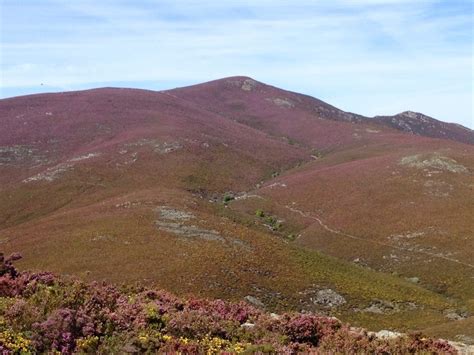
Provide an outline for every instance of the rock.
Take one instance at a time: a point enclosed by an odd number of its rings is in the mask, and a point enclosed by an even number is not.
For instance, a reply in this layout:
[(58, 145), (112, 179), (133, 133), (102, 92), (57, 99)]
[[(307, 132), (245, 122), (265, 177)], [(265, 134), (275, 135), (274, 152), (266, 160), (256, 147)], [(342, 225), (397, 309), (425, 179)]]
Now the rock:
[(333, 290), (331, 289), (322, 289), (324, 290), (319, 290), (316, 294), (315, 298), (312, 298), (313, 303), (319, 305), (330, 308), (336, 307), (346, 303), (346, 302), (345, 298)]
[(382, 330), (376, 333), (375, 332), (375, 336), (380, 339), (393, 339), (401, 337), (403, 334), (401, 333), (388, 330)]
[(390, 313), (399, 311), (398, 307), (394, 304), (392, 302), (381, 300), (375, 300), (368, 307), (363, 310), (363, 312), (382, 314)]
[(456, 161), (448, 157), (443, 156), (437, 153), (435, 153), (430, 155), (424, 156), (420, 154), (409, 156), (404, 157), (400, 160), (400, 164), (415, 168), (422, 169), (435, 169), (443, 171), (448, 171), (454, 173), (468, 173), (469, 171), (466, 167), (460, 164)]
[(257, 82), (252, 79), (245, 79), (242, 84), (241, 89), (245, 91), (250, 91), (254, 90), (257, 86)]
[(69, 158), (69, 162), (75, 162), (89, 159), (100, 156), (102, 154), (97, 152), (98, 153), (91, 153), (80, 156), (74, 157), (70, 159)]
[(161, 218), (166, 220), (177, 221), (187, 221), (196, 217), (191, 213), (175, 209), (165, 206), (161, 206), (156, 209), (156, 210), (160, 215)]
[(462, 334), (459, 334), (455, 337), (459, 342), (470, 345), (474, 345), (474, 337)]
[(242, 324), (241, 325), (242, 328), (251, 329), (255, 327), (255, 324), (253, 323), (251, 323), (247, 321), (248, 322), (246, 322)]
[(454, 189), (454, 186), (450, 184), (443, 181), (439, 181), (429, 180), (424, 183), (425, 190), (425, 194), (430, 195), (437, 197), (446, 197), (450, 196), (450, 195)]
[(196, 238), (208, 241), (212, 241), (225, 242), (225, 239), (220, 235), (218, 231), (205, 229), (194, 225), (186, 225), (182, 223), (171, 222), (165, 221), (155, 221), (155, 225), (161, 230), (167, 232), (180, 236), (190, 238)]
[(420, 279), (417, 277), (410, 277), (405, 279), (408, 281), (417, 284), (415, 283), (419, 283)]
[(367, 132), (370, 133), (380, 133), (380, 130), (372, 129), (368, 128), (364, 130)]
[(467, 313), (465, 312), (460, 312), (456, 310), (450, 309), (444, 312), (445, 317), (449, 319), (450, 320), (456, 320), (454, 321), (465, 319), (467, 318)]
[(155, 224), (159, 230), (165, 231), (181, 237), (202, 239), (208, 241), (212, 241), (225, 242), (225, 239), (218, 231), (206, 229), (195, 225), (186, 224), (197, 218), (192, 213), (164, 206), (161, 206), (154, 210), (159, 214), (159, 219), (155, 221)]
[(470, 355), (474, 354), (474, 345), (470, 345), (459, 342), (448, 341), (448, 343), (456, 349), (458, 354), (461, 355)]
[(41, 181), (41, 180), (45, 181), (50, 182), (57, 179), (58, 178), (63, 174), (68, 171), (72, 170), (74, 165), (69, 163), (60, 163), (53, 167), (48, 168), (44, 171), (35, 175), (30, 177), (23, 180), (24, 183), (27, 183), (35, 181)]
[(13, 145), (11, 146), (0, 146), (0, 166), (4, 165), (6, 166), (10, 165), (11, 166), (24, 163), (38, 165), (42, 165), (48, 162), (48, 160), (45, 154), (40, 152), (38, 149), (32, 146), (22, 145)]
[(292, 103), (289, 99), (283, 98), (268, 98), (265, 100), (272, 102), (276, 105), (280, 107), (288, 108), (292, 108), (295, 106), (293, 102)]
[(264, 303), (262, 302), (257, 298), (253, 296), (249, 295), (248, 295), (244, 297), (244, 300), (253, 305), (259, 308), (261, 308), (265, 307)]
[(125, 148), (136, 147), (143, 147), (147, 146), (151, 148), (155, 153), (164, 154), (170, 153), (183, 148), (182, 144), (176, 141), (172, 142), (164, 142), (158, 139), (140, 139), (138, 141), (124, 145)]

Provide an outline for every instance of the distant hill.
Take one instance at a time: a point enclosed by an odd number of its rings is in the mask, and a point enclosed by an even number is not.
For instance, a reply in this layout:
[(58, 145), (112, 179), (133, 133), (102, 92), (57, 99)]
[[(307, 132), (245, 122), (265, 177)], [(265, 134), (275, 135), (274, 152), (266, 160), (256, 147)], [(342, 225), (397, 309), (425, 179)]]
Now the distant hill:
[(402, 131), (418, 135), (437, 138), (449, 139), (469, 144), (474, 144), (474, 135), (472, 130), (461, 125), (443, 122), (420, 113), (410, 111), (406, 111), (393, 116), (377, 116), (373, 119), (386, 125)]

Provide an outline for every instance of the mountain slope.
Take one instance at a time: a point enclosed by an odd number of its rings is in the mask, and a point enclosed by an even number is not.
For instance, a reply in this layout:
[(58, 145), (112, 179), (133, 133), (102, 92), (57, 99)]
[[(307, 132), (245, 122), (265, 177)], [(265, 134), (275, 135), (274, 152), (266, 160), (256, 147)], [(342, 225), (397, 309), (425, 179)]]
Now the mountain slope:
[[(312, 97), (284, 90), (258, 82), (248, 77), (231, 77), (193, 86), (166, 91), (173, 96), (183, 98), (213, 112), (217, 112), (229, 118), (264, 130), (277, 136), (292, 136), (300, 142), (316, 146), (322, 149), (326, 149), (364, 139), (367, 134), (374, 130), (374, 126), (383, 134), (390, 135), (394, 131), (385, 129), (386, 126), (400, 131), (428, 137), (448, 139), (474, 145), (474, 132), (467, 128), (454, 124), (442, 122), (421, 114), (408, 111), (394, 116), (378, 116), (371, 118), (356, 114), (343, 111), (322, 101)], [(355, 127), (349, 123), (359, 123)]]
[[(154, 283), (180, 295), (192, 293), (208, 297), (256, 300), (271, 309), (318, 310), (375, 329), (391, 327), (401, 330), (428, 328), (439, 329), (451, 321), (444, 315), (454, 313), (464, 317), (474, 311), (471, 261), (473, 196), (474, 146), (451, 140), (430, 138), (406, 133), (386, 126), (383, 122), (344, 112), (317, 99), (268, 86), (245, 77), (233, 77), (195, 86), (160, 92), (109, 88), (67, 93), (26, 96), (0, 100), (0, 247), (7, 252), (20, 251), (25, 257), (20, 267), (78, 275), (89, 280)], [(320, 291), (336, 293), (344, 299), (344, 304), (316, 299)], [(405, 278), (419, 278), (416, 283)]]
[(399, 130), (423, 136), (447, 139), (469, 144), (474, 144), (474, 138), (473, 131), (463, 126), (455, 124), (440, 121), (420, 113), (410, 111), (406, 111), (393, 116), (376, 116), (374, 120)]

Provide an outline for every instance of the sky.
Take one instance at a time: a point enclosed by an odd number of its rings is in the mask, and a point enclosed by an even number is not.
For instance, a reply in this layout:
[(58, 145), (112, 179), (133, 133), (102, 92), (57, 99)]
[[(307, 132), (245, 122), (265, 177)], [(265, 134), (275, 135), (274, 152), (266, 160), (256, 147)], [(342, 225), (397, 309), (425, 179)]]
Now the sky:
[(229, 76), (244, 75), (266, 83), (319, 98), (344, 110), (369, 116), (393, 114), (408, 110), (420, 112), (436, 118), (474, 128), (473, 105), (473, 6), (471, 0), (291, 0), (33, 0), (0, 0), (0, 98), (43, 92), (65, 91), (107, 86), (131, 87), (158, 90), (184, 86)]

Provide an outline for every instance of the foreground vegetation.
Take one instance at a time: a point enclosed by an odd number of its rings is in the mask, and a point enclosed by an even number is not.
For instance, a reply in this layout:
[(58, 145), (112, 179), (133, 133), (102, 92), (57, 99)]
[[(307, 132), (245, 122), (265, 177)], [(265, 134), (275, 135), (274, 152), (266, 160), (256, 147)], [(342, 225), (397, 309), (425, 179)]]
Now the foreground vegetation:
[(227, 353), (324, 353), (331, 352), (354, 353), (455, 353), (454, 349), (445, 341), (423, 338), (419, 333), (393, 339), (381, 339), (360, 329), (354, 329), (336, 319), (309, 314), (296, 313), (277, 315), (264, 312), (244, 303), (231, 303), (220, 300), (180, 299), (165, 292), (137, 286), (120, 288), (104, 283), (87, 284), (77, 279), (61, 278), (46, 272), (38, 273), (18, 272), (12, 263), (20, 258), (17, 253), (5, 259), (0, 253), (0, 353), (5, 354), (19, 354), (57, 351), (63, 353), (134, 353), (138, 352)]

